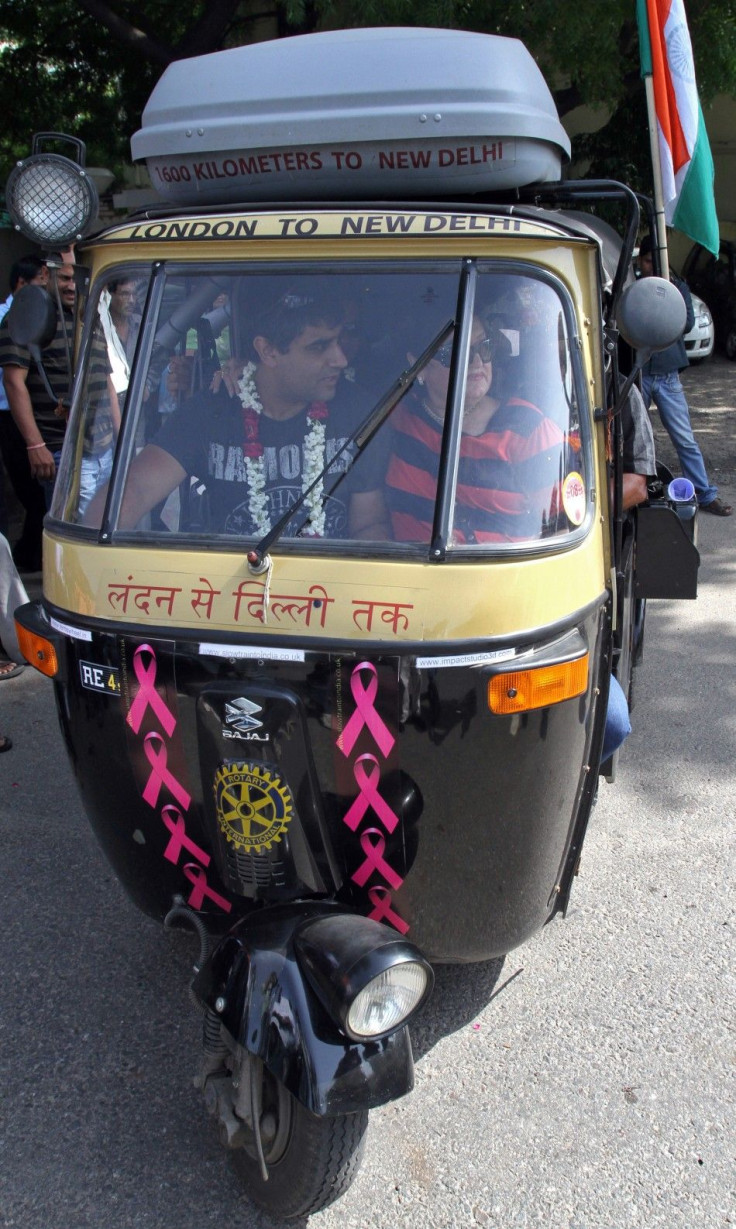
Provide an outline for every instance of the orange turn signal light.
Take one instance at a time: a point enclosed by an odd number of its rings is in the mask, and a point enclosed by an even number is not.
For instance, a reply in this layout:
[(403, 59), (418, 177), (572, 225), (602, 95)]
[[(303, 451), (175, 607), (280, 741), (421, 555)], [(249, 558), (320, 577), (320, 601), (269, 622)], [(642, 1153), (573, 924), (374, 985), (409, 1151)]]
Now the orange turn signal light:
[(16, 621), (15, 625), (20, 649), (27, 661), (47, 677), (54, 677), (58, 671), (58, 661), (55, 648), (49, 641), (35, 633), (29, 631)]
[(545, 666), (495, 675), (488, 681), (488, 706), (492, 712), (500, 715), (511, 714), (546, 707), (580, 695), (586, 691), (588, 683), (589, 654), (572, 661), (550, 666)]

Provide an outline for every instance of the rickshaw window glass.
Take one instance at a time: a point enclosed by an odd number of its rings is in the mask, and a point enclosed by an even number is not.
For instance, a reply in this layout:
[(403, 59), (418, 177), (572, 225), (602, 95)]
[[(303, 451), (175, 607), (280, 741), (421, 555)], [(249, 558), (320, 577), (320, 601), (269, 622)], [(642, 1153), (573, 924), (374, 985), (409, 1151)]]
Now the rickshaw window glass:
[(151, 270), (129, 267), (109, 273), (96, 290), (96, 302), (66, 437), (64, 454), (55, 488), (52, 514), (70, 523), (85, 523), (89, 508), (96, 496), (99, 505), (111, 475), (116, 441), (125, 407)]
[[(581, 526), (587, 510), (588, 485), (580, 432), (580, 411), (575, 383), (569, 332), (563, 304), (557, 290), (542, 279), (520, 274), (485, 272), (478, 279), (464, 392), (462, 438), (450, 544), (454, 548), (524, 545), (552, 538), (563, 540)], [(447, 395), (447, 375), (431, 364), (432, 388), (424, 409), (436, 412)]]
[[(388, 498), (387, 473), (394, 461), (395, 411), (361, 450), (350, 438), (382, 396), (456, 315), (460, 262), (409, 268), (388, 265), (320, 266), (289, 273), (207, 268), (167, 271), (146, 374), (147, 401), (132, 409), (138, 415), (115, 530), (137, 535), (221, 538), (223, 545), (242, 540), (258, 541), (299, 499), (327, 463), (328, 474), (285, 527), (282, 539), (393, 542), (397, 537)], [(430, 450), (414, 466), (426, 485), (436, 488), (439, 454)], [(104, 502), (100, 499), (85, 513), (86, 524), (100, 524)]]

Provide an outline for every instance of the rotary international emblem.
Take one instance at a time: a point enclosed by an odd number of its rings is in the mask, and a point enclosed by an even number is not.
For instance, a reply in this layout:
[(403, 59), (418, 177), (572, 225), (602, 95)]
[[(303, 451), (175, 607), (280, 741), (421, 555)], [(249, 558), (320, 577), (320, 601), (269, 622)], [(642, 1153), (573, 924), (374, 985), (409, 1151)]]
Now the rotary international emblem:
[(280, 840), (293, 816), (292, 797), (288, 787), (262, 764), (230, 763), (220, 767), (215, 775), (214, 788), (218, 823), (227, 840), (238, 849), (260, 854)]

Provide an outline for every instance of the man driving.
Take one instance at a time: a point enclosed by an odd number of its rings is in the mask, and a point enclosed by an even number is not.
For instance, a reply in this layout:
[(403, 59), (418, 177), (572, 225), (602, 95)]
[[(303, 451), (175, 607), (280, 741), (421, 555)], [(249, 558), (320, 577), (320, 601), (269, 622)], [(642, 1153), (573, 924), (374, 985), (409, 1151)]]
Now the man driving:
[[(261, 537), (296, 503), (329, 461), (333, 464), (285, 530), (285, 536), (382, 539), (390, 535), (382, 490), (383, 472), (370, 447), (349, 467), (356, 445), (337, 453), (371, 408), (367, 397), (341, 378), (348, 362), (340, 343), (344, 311), (336, 299), (302, 285), (288, 290), (253, 317), (249, 329), (251, 353), (245, 361), (235, 358), (225, 365), (215, 390), (196, 395), (177, 412), (133, 461), (125, 487), (118, 524), (122, 528), (132, 528), (188, 476), (196, 476), (206, 485), (210, 526), (214, 532)], [(103, 503), (99, 497), (85, 519), (88, 524), (100, 523)], [(322, 499), (340, 474), (345, 474), (333, 493)]]

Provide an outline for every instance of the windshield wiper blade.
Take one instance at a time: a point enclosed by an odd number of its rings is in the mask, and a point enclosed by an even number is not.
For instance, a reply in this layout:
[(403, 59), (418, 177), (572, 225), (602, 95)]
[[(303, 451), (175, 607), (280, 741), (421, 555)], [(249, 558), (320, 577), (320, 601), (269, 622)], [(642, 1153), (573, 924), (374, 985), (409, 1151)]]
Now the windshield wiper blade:
[(265, 570), (268, 551), (280, 537), (289, 523), (304, 505), (309, 496), (324, 479), (328, 471), (342, 454), (353, 444), (357, 444), (357, 450), (323, 496), (323, 500), (329, 498), (375, 434), (422, 370), (453, 332), (455, 325), (454, 320), (450, 318), (412, 365), (400, 374), (387, 392), (383, 395), (358, 427), (327, 462), (313, 482), (301, 494), (297, 500), (246, 556), (250, 569), (259, 573)]

